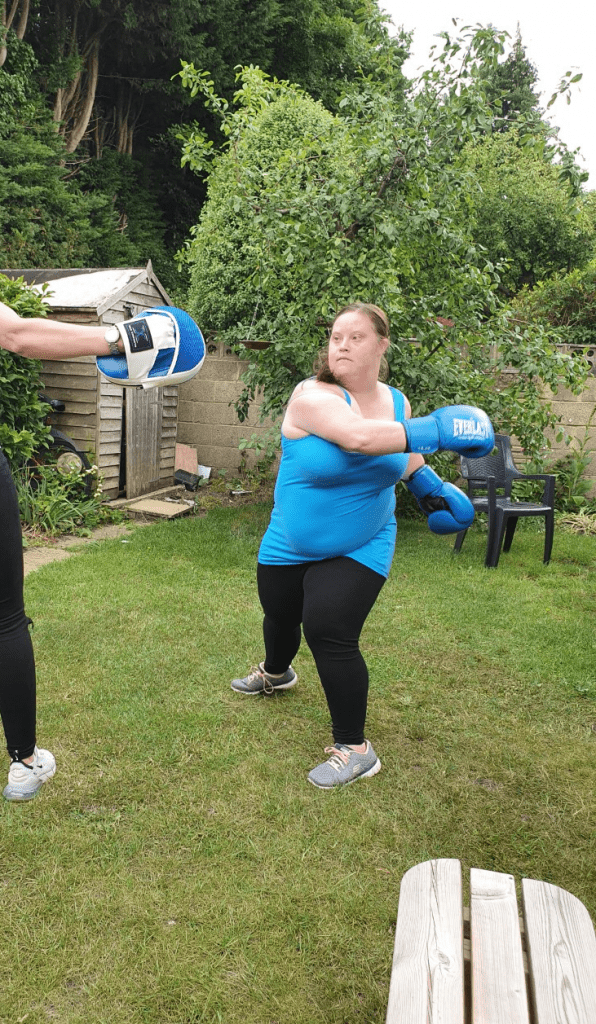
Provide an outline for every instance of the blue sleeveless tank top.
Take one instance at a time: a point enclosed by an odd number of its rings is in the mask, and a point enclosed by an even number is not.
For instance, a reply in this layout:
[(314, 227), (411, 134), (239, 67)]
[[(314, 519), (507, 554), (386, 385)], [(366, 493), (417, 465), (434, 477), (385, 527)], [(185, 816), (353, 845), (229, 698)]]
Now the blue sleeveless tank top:
[[(384, 576), (388, 575), (394, 551), (396, 535), (395, 506), (395, 486), (406, 471), (409, 454), (394, 454), (375, 456), (346, 452), (337, 445), (313, 434), (299, 439), (288, 439), (282, 435), (282, 454), (274, 495), (274, 505), (269, 526), (261, 543), (258, 560), (263, 564), (296, 564), (341, 556), (350, 557)], [(400, 391), (391, 387), (395, 420), (404, 421), (406, 400)], [(346, 399), (351, 405), (350, 395), (344, 391)]]

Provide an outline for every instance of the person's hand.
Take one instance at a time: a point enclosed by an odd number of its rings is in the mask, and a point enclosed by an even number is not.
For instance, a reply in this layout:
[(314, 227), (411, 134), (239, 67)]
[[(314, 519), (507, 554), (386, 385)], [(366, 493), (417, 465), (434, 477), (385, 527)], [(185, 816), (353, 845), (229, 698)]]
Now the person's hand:
[[(127, 321), (117, 323), (107, 329), (105, 336), (108, 344), (113, 355), (118, 354), (112, 350), (112, 346), (117, 345), (119, 352), (127, 355), (129, 366), (134, 366), (135, 358), (141, 353), (167, 348), (173, 348), (176, 343), (175, 327), (172, 321), (160, 314), (153, 314), (148, 311), (142, 315), (134, 317)], [(138, 364), (142, 364), (142, 369), (136, 373), (140, 376), (144, 371), (145, 359), (137, 359)]]
[(494, 447), (494, 433), (492, 425), (486, 413), (481, 409), (464, 405), (442, 407), (428, 416), (406, 420), (402, 423), (406, 434), (406, 452), (427, 453), (446, 450), (473, 458), (478, 458), (488, 455)]
[(430, 530), (437, 534), (457, 533), (468, 528), (474, 519), (474, 507), (465, 493), (453, 484), (441, 480), (431, 467), (424, 465), (405, 481), (406, 486), (415, 496), (421, 509), (427, 517)]

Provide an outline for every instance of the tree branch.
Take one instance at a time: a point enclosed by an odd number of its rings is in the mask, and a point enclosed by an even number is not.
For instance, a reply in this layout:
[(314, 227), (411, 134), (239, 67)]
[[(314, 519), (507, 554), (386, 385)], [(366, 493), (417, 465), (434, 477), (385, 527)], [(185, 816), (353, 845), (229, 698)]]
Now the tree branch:
[[(393, 180), (397, 167), (403, 172), (407, 169), (407, 162), (403, 153), (399, 150), (394, 159), (392, 166), (383, 178), (379, 187), (376, 198), (380, 200)], [(362, 220), (356, 220), (346, 229), (344, 233), (347, 239), (352, 241), (362, 224)]]
[[(2, 0), (0, 8), (1, 13), (0, 28), (0, 67), (3, 66), (7, 58), (7, 35), (8, 31), (11, 27), (17, 12), (20, 0), (13, 0), (8, 15), (6, 9), (6, 0)], [(28, 6), (29, 0), (25, 0), (28, 12)]]
[(30, 7), (30, 0), (22, 0), (22, 5), (21, 12), (18, 24), (15, 30), (18, 40), (23, 40), (27, 26)]
[(88, 65), (86, 71), (86, 77), (85, 92), (74, 120), (74, 124), (66, 143), (66, 151), (72, 153), (80, 143), (88, 127), (95, 99), (99, 69), (99, 39), (97, 36), (90, 45), (88, 55)]
[(19, 4), (19, 0), (13, 0), (8, 15), (6, 15), (6, 5), (4, 1), (3, 6), (3, 24), (7, 31), (11, 28), (12, 24), (17, 12)]

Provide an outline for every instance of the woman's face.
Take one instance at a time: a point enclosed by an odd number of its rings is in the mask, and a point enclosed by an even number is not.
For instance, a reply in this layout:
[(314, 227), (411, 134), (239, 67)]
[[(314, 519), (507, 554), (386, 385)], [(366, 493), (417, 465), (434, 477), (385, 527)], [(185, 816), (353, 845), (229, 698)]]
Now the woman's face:
[(346, 312), (338, 317), (333, 325), (328, 346), (328, 364), (332, 373), (339, 378), (343, 375), (370, 366), (378, 372), (381, 358), (388, 346), (388, 339), (379, 337), (369, 317), (361, 312)]

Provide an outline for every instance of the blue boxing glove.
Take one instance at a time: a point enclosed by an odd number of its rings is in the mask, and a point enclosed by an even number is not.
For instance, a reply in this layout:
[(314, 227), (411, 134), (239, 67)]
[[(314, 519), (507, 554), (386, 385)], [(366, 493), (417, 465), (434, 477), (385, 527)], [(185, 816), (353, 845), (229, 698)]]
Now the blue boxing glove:
[(473, 458), (483, 457), (491, 452), (495, 444), (493, 427), (486, 413), (480, 409), (470, 406), (458, 405), (440, 408), (428, 416), (403, 421), (407, 444), (406, 452), (429, 453), (446, 450)]
[(406, 486), (415, 496), (421, 509), (428, 518), (428, 525), (431, 531), (437, 534), (457, 533), (468, 528), (474, 519), (474, 508), (466, 494), (453, 484), (441, 480), (431, 467), (424, 465), (405, 481)]

